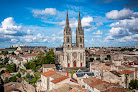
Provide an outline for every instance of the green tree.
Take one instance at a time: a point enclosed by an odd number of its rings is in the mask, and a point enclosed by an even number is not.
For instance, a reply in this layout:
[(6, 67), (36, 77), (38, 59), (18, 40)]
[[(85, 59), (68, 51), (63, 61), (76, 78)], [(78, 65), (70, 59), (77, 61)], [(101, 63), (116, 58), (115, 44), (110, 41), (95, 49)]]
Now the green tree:
[(100, 58), (98, 58), (95, 60), (100, 60)]
[(30, 78), (31, 77), (29, 73), (27, 73), (26, 76), (26, 78)]
[(8, 51), (2, 51), (1, 54), (3, 55), (7, 55), (8, 53)]
[(127, 89), (128, 79), (129, 74), (127, 73), (125, 73), (125, 85)]
[(38, 62), (36, 63), (41, 64), (41, 62), (43, 59), (45, 55), (45, 53), (41, 51), (36, 57), (36, 58)]
[(107, 57), (110, 61), (111, 57), (110, 54), (109, 56), (108, 54)]
[(108, 60), (108, 58), (105, 58), (105, 60)]
[(4, 83), (8, 83), (9, 81), (8, 77), (6, 77), (4, 81)]
[(90, 62), (93, 62), (94, 58), (90, 58)]
[(9, 59), (8, 57), (5, 57), (4, 62), (4, 64), (8, 63)]
[(15, 55), (17, 55), (13, 52), (10, 54)]
[(15, 76), (18, 76), (18, 78), (21, 78), (21, 74), (19, 73)]
[(129, 89), (138, 89), (138, 80), (136, 78), (135, 80), (131, 80), (129, 84)]
[(15, 72), (17, 72), (16, 64), (12, 63), (13, 64), (7, 64), (5, 67), (8, 69), (6, 71), (10, 73)]
[(41, 63), (42, 64), (55, 64), (55, 60), (54, 53), (53, 51), (49, 51), (49, 53), (48, 51), (45, 57), (44, 57)]
[(17, 79), (15, 75), (14, 77), (10, 77), (9, 81), (12, 82), (16, 82)]
[(72, 78), (73, 76), (73, 74), (77, 72), (74, 70), (72, 71), (70, 71)]

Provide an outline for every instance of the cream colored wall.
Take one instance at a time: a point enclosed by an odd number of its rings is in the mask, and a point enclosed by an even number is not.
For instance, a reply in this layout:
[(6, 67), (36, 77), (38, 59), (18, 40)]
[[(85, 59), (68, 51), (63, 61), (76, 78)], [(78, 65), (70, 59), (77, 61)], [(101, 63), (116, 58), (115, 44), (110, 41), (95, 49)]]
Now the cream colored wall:
[(43, 68), (43, 73), (46, 72), (50, 71), (48, 70), (53, 70), (53, 68)]

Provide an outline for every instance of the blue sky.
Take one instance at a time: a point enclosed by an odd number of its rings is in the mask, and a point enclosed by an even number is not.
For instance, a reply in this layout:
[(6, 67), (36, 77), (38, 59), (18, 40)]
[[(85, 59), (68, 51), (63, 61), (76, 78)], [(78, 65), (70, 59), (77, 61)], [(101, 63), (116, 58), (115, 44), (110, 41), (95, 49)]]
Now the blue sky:
[(138, 1), (136, 0), (0, 0), (0, 12), (1, 10), (0, 17), (0, 48), (9, 47), (7, 46), (18, 44), (23, 44), (23, 43), (30, 46), (45, 46), (49, 47), (62, 46), (63, 42), (63, 33), (67, 11), (68, 11), (69, 17), (70, 26), (72, 30), (72, 42), (75, 42), (75, 31), (76, 31), (79, 12), (80, 10), (81, 15), (83, 30), (84, 28), (85, 40), (85, 47), (94, 47), (121, 46), (134, 46), (138, 45), (138, 25), (137, 27), (138, 21)]

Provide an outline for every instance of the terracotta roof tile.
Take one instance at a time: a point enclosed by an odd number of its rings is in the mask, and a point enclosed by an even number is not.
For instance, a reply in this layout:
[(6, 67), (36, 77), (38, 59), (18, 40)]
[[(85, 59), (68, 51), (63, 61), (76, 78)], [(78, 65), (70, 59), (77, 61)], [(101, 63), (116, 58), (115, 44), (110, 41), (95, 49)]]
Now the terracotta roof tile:
[(125, 74), (126, 73), (130, 74), (134, 72), (135, 71), (127, 70), (122, 70), (124, 71), (119, 71), (120, 74)]
[(58, 78), (51, 81), (51, 82), (55, 83), (55, 84), (60, 82), (64, 80), (70, 78), (66, 76), (62, 76)]
[(46, 76), (47, 77), (48, 77), (52, 75), (56, 74), (56, 71), (50, 71), (42, 73), (42, 75)]

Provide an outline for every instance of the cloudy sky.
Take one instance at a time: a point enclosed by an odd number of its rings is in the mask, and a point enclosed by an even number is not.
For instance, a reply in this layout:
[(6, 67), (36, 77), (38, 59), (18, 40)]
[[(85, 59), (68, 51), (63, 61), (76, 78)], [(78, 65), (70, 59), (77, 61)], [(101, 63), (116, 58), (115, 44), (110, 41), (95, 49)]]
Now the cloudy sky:
[(23, 43), (29, 46), (45, 46), (49, 47), (62, 46), (63, 42), (63, 32), (65, 24), (66, 14), (68, 10), (70, 26), (72, 30), (72, 42), (75, 42), (75, 31), (76, 31), (79, 12), (80, 10), (81, 15), (82, 25), (84, 30), (85, 38), (85, 47), (94, 47), (121, 46), (134, 46), (138, 45), (138, 0), (0, 0), (0, 48), (8, 47), (8, 46), (16, 44), (23, 44)]

